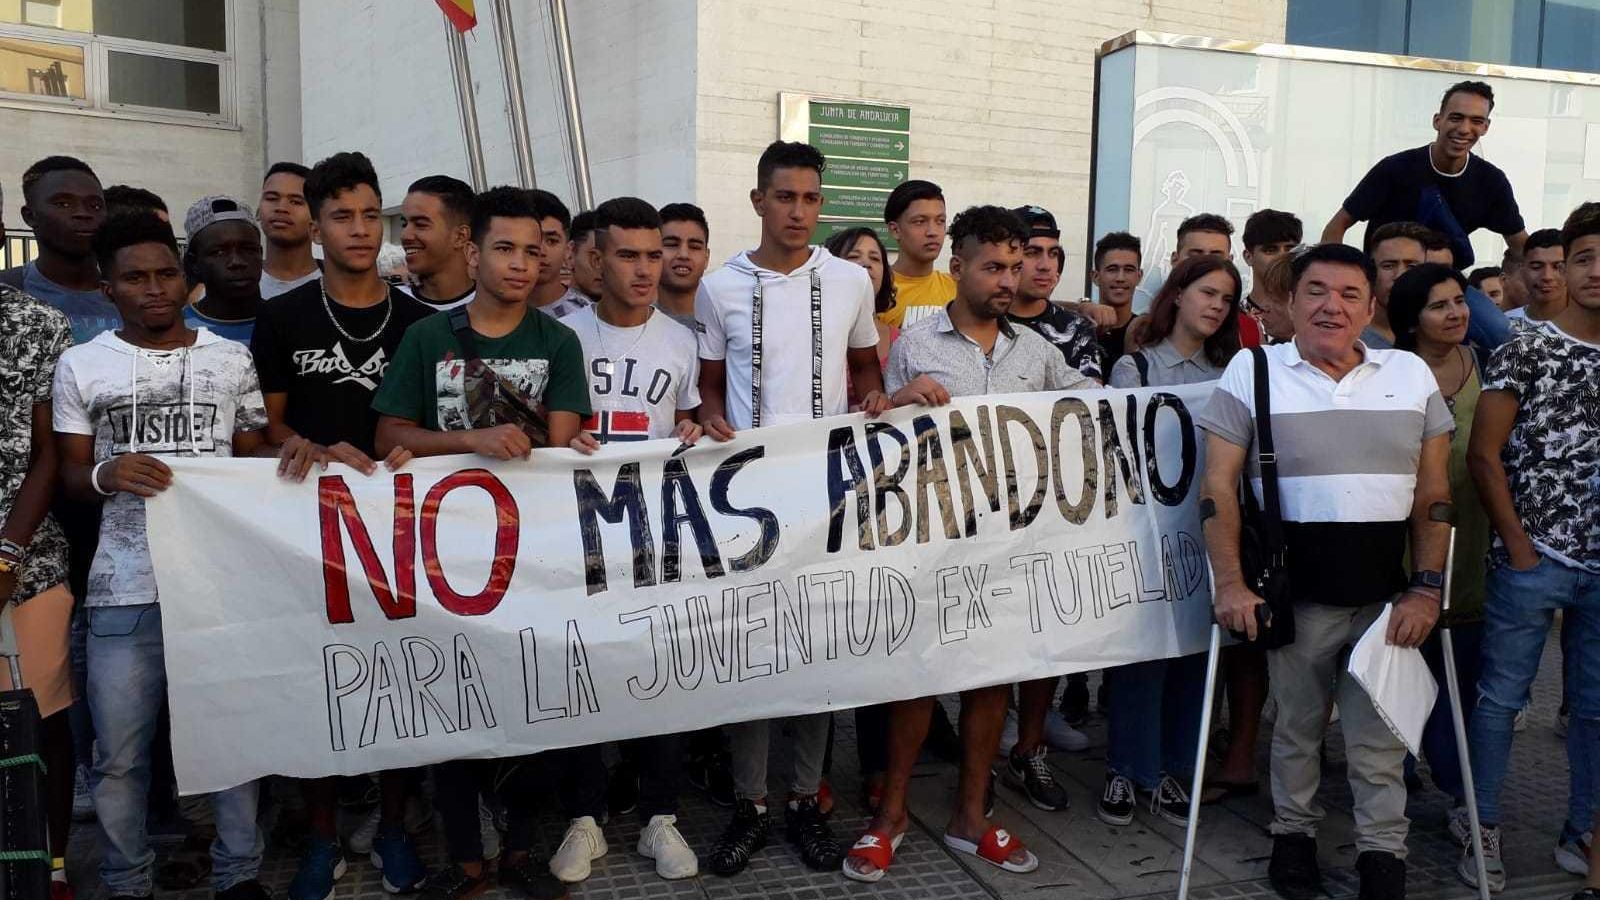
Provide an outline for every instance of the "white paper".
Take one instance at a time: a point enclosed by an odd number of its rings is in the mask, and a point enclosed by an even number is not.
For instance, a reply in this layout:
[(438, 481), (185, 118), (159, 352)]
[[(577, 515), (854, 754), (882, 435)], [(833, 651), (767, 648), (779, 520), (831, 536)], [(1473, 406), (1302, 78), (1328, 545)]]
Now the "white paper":
[(1424, 728), (1438, 695), (1438, 687), (1419, 649), (1388, 644), (1386, 637), (1393, 603), (1386, 605), (1383, 611), (1354, 647), (1350, 656), (1348, 671), (1367, 692), (1380, 717), (1413, 754), (1420, 755), (1420, 743)]

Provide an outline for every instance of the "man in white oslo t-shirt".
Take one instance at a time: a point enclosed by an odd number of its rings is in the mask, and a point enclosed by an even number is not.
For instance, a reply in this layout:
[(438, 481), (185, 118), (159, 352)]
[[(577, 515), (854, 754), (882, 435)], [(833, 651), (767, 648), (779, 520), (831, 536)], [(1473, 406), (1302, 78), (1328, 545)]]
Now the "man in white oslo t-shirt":
[[(750, 202), (763, 224), (759, 247), (739, 254), (702, 281), (696, 301), (700, 363), (701, 424), (714, 439), (729, 440), (736, 430), (847, 413), (852, 388), (870, 416), (888, 408), (878, 359), (872, 288), (865, 269), (809, 245), (820, 211), (823, 155), (809, 144), (780, 142), (772, 143), (761, 156)], [(719, 875), (736, 875), (766, 843), (769, 826), (766, 795), (769, 725), (762, 721), (730, 725), (736, 805), (734, 818), (712, 851), (708, 865)], [(820, 870), (838, 869), (843, 853), (817, 800), (829, 721), (827, 713), (792, 718), (794, 773), (788, 800), (787, 831), (807, 866)]]
[[(659, 213), (639, 198), (621, 197), (604, 202), (594, 211), (593, 238), (581, 252), (588, 254), (586, 265), (600, 274), (599, 302), (572, 311), (562, 321), (576, 333), (583, 347), (586, 378), (593, 412), (570, 446), (584, 453), (594, 452), (601, 444), (671, 437), (691, 446), (703, 434), (692, 413), (701, 404), (698, 388), (699, 363), (694, 332), (655, 307), (664, 254)], [(698, 858), (675, 826), (683, 764), (682, 735), (665, 733), (621, 743), (622, 760), (610, 775), (613, 786), (629, 789), (644, 825), (636, 848), (654, 862), (658, 875), (671, 880), (698, 875)], [(551, 863), (551, 870), (565, 882), (581, 881), (589, 873), (592, 860), (605, 852), (605, 839), (593, 817), (576, 817)], [(604, 772), (598, 744), (568, 751), (579, 773)]]

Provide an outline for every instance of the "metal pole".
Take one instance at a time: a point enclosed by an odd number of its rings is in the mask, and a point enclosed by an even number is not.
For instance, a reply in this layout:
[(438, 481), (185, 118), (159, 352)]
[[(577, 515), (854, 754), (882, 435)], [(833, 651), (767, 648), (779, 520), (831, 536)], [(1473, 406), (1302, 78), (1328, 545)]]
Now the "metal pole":
[(488, 186), (469, 62), (462, 34), (446, 19), (448, 49), (471, 182), (475, 191), (484, 191)]
[(593, 209), (594, 201), (577, 87), (565, 0), (549, 0), (549, 5), (561, 78), (561, 85), (568, 128), (569, 149), (577, 198), (582, 209)]
[(533, 156), (525, 102), (519, 56), (516, 45), (510, 0), (495, 0), (491, 5), (494, 13), (495, 27), (508, 103), (510, 126), (520, 185), (526, 188), (536, 188)]
[[(1475, 858), (1478, 892), (1481, 900), (1491, 900), (1471, 766), (1467, 731), (1460, 698), (1460, 686), (1453, 651), (1452, 629), (1447, 625), (1441, 628), (1441, 646), (1464, 795), (1471, 831), (1471, 844)], [(1440, 614), (1449, 613), (1456, 531), (1452, 525), (1449, 541), (1445, 569), (1446, 574)]]
[[(1187, 900), (1198, 829), (1200, 802), (1204, 787), (1204, 778), (1220, 651), (1221, 627), (1213, 616), (1210, 631), (1202, 710), (1190, 794), (1184, 849), (1177, 900)], [(1215, 588), (1214, 573), (1207, 561), (1207, 575), (1213, 606), (1215, 602)]]
[(1203, 792), (1206, 757), (1209, 741), (1209, 729), (1213, 708), (1220, 649), (1221, 627), (1213, 620), (1210, 631), (1204, 698), (1192, 780), (1184, 849), (1177, 900), (1186, 900), (1189, 889), (1193, 858), (1196, 846), (1201, 796)]

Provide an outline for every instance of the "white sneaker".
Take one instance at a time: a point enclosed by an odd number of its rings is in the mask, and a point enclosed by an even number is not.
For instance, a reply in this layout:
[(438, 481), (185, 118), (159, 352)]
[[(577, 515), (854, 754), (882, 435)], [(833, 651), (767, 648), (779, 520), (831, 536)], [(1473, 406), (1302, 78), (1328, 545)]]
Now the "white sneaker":
[(1064, 751), (1077, 752), (1087, 749), (1090, 742), (1085, 734), (1069, 725), (1056, 707), (1052, 706), (1047, 713), (1044, 724), (1044, 732), (1045, 742), (1053, 748)]
[(1018, 721), (1016, 711), (1008, 708), (1001, 738), (996, 749), (996, 755), (1002, 757), (1009, 757), (1010, 752), (1019, 740)]
[(371, 851), (380, 822), (380, 812), (379, 808), (374, 808), (362, 822), (350, 835), (345, 843), (347, 848), (354, 854), (358, 856), (367, 856)]
[(1587, 878), (1589, 870), (1588, 861), (1593, 832), (1586, 832), (1580, 836), (1574, 836), (1564, 828), (1554, 851), (1554, 858), (1559, 868), (1568, 873)]
[(647, 858), (654, 860), (657, 874), (665, 879), (671, 880), (695, 877), (698, 873), (698, 859), (675, 825), (676, 815), (656, 815), (651, 817), (648, 823), (641, 833), (637, 846), (638, 853)]
[(478, 808), (480, 824), (480, 840), (483, 851), (483, 858), (486, 862), (498, 859), (501, 853), (501, 835), (496, 824), (493, 813), (480, 797)]
[[(1480, 832), (1484, 850), (1485, 869), (1490, 891), (1497, 893), (1505, 890), (1506, 876), (1501, 856), (1501, 835), (1499, 827), (1481, 827)], [(1457, 871), (1459, 878), (1470, 887), (1477, 887), (1477, 867), (1469, 834)]]
[(572, 819), (559, 847), (549, 862), (550, 873), (563, 882), (572, 883), (584, 881), (591, 874), (592, 862), (606, 855), (608, 848), (604, 835), (592, 815)]

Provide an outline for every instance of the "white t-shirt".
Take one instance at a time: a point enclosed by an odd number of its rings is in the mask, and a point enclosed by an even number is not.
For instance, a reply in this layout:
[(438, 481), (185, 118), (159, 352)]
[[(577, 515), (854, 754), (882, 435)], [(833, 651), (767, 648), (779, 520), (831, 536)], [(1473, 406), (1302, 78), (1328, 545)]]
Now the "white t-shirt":
[(321, 274), (320, 269), (314, 269), (313, 271), (297, 278), (285, 281), (278, 278), (263, 270), (259, 281), (261, 298), (265, 300), (273, 298), (319, 278)]
[(703, 328), (698, 337), (700, 358), (726, 362), (726, 420), (735, 430), (753, 427), (753, 296), (759, 278), (763, 300), (761, 353), (762, 357), (761, 426), (813, 419), (813, 337), (810, 285), (813, 271), (820, 277), (821, 335), (821, 415), (830, 416), (848, 412), (847, 350), (877, 347), (872, 286), (865, 269), (816, 247), (808, 260), (792, 273), (784, 274), (761, 268), (750, 261), (748, 252), (741, 253), (702, 281), (696, 299), (696, 318)]
[(694, 333), (660, 311), (654, 311), (643, 325), (623, 329), (600, 320), (593, 304), (569, 313), (560, 321), (576, 333), (584, 350), (586, 376), (593, 413), (582, 426), (602, 443), (644, 440), (671, 436), (677, 411), (694, 409), (700, 405), (698, 352)]
[(437, 311), (446, 311), (469, 303), (476, 297), (476, 286), (456, 297), (438, 301), (423, 297), (416, 286), (408, 284), (401, 284), (396, 287), (402, 292), (421, 303), (428, 308)]
[[(159, 456), (231, 456), (234, 433), (265, 428), (267, 420), (257, 376), (248, 348), (201, 328), (192, 347), (169, 351), (138, 348), (107, 331), (86, 344), (71, 347), (60, 357), (53, 388), (53, 427), (56, 432), (94, 436), (96, 462), (133, 452)], [(147, 543), (144, 500), (133, 494), (120, 491), (104, 500), (99, 542), (89, 571), (86, 606), (124, 606), (157, 602), (157, 590)]]

